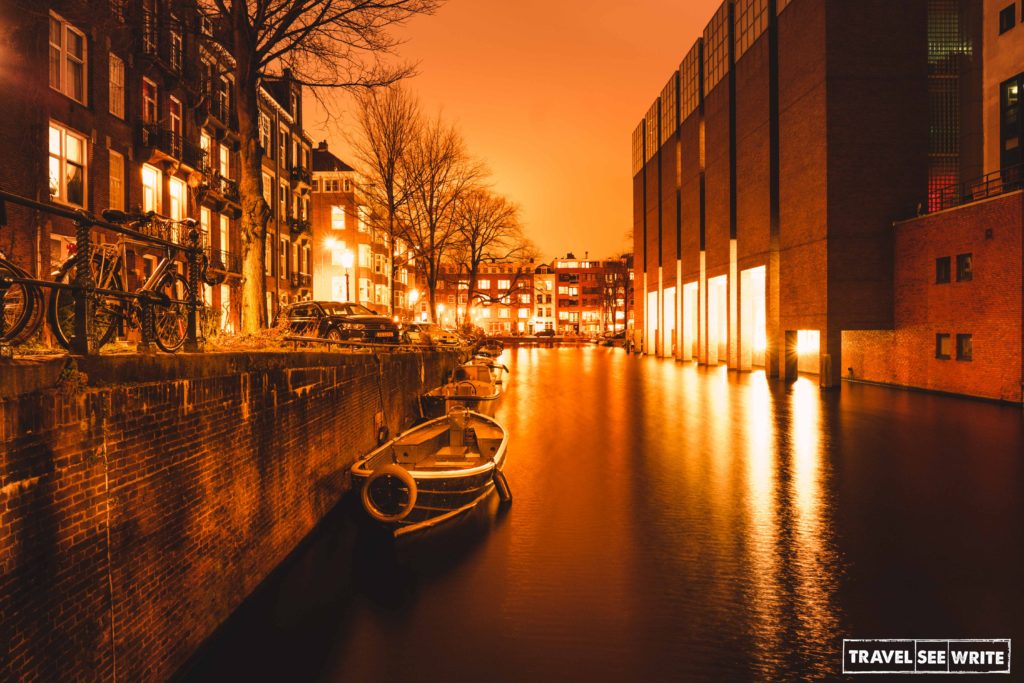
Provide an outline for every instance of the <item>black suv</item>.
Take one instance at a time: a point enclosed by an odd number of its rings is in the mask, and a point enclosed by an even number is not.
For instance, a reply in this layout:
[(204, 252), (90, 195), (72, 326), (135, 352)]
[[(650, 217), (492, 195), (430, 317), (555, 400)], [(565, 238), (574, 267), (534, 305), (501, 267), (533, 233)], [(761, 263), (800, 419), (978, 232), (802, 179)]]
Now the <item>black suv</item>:
[(359, 304), (324, 301), (307, 301), (289, 305), (281, 309), (279, 320), (285, 321), (291, 334), (337, 340), (395, 344), (399, 343), (399, 334), (397, 325), (385, 316), (380, 315)]

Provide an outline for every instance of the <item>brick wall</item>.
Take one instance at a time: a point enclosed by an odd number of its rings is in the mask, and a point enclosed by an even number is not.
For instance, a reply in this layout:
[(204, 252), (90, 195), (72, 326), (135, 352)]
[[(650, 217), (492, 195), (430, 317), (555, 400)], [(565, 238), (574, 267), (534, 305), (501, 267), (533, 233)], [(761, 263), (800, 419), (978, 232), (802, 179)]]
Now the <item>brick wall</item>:
[[(1024, 192), (1015, 193), (902, 223), (895, 230), (895, 330), (843, 332), (843, 372), (852, 368), (853, 378), (1017, 402), (1021, 401), (1024, 306), (1021, 295), (1024, 290), (1024, 246), (1021, 239), (1024, 220)], [(957, 282), (956, 255), (972, 253), (973, 272), (971, 281)], [(973, 357), (971, 361), (956, 360), (956, 334), (972, 334)], [(936, 333), (951, 334), (952, 359), (935, 358)], [(951, 282), (937, 285), (935, 259), (946, 256), (951, 260)]]
[(415, 414), (415, 397), (424, 387), (433, 386), (456, 363), (454, 353), (406, 354), (384, 357), (307, 352), (96, 358), (82, 364), (87, 383), (59, 359), (41, 363), (22, 361), (0, 367), (0, 646), (0, 680), (146, 680), (167, 678), (317, 523), (347, 490), (347, 467), (375, 444), (375, 416), (382, 410), (392, 433), (409, 425)]

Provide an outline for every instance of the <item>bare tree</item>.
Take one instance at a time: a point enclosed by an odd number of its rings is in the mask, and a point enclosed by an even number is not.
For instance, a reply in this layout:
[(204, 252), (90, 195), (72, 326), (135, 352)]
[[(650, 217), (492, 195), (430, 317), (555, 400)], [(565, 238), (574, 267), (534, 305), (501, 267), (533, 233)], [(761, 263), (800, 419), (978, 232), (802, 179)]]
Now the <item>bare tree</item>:
[(422, 123), (417, 100), (397, 84), (384, 89), (364, 91), (356, 95), (356, 119), (358, 131), (349, 141), (364, 175), (361, 189), (374, 209), (372, 215), (379, 228), (387, 234), (389, 247), (388, 266), (390, 281), (389, 314), (394, 315), (396, 271), (395, 255), (398, 211), (407, 201), (407, 186), (400, 181), (407, 152)]
[(519, 207), (504, 197), (484, 188), (476, 188), (467, 192), (456, 208), (457, 233), (456, 247), (452, 253), (452, 259), (460, 271), (464, 270), (468, 276), (466, 319), (470, 319), (471, 309), (477, 294), (476, 287), (481, 264), (488, 260), (502, 262), (527, 258), (534, 255), (536, 250), (524, 234), (519, 219)]
[(225, 49), (233, 58), (232, 74), (237, 95), (232, 99), (241, 141), (240, 154), (239, 192), (242, 208), (241, 229), (243, 266), (242, 329), (251, 332), (266, 324), (264, 300), (264, 243), (270, 210), (263, 197), (259, 127), (258, 91), (262, 80), (282, 75), (287, 68), (294, 83), (316, 89), (335, 88), (354, 89), (390, 85), (410, 73), (410, 67), (388, 66), (382, 59), (397, 44), (389, 30), (415, 15), (433, 12), (439, 0), (197, 0), (200, 12), (215, 29), (202, 38)]
[(407, 200), (400, 210), (399, 236), (409, 243), (415, 255), (415, 266), (427, 287), (432, 319), (437, 320), (436, 299), (437, 284), (445, 258), (457, 239), (458, 229), (456, 209), (461, 199), (484, 175), (483, 167), (469, 157), (461, 136), (455, 128), (446, 124), (439, 117), (420, 126), (407, 152), (402, 168), (401, 176)]

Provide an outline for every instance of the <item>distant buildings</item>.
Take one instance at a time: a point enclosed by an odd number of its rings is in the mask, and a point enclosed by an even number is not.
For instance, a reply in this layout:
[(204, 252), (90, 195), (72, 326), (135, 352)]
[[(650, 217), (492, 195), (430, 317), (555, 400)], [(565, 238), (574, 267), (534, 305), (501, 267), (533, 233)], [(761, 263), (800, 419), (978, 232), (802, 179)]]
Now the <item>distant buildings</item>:
[(928, 0), (841, 2), (814, 0), (725, 0), (633, 133), (634, 251), (637, 295), (636, 322), (646, 353), (743, 370), (764, 368), (772, 378), (814, 373), (825, 387), (844, 377), (1021, 401), (1023, 332), (1020, 95), (1024, 62), (1020, 1)]
[[(388, 237), (385, 232), (373, 227), (365, 201), (359, 195), (359, 177), (355, 170), (328, 150), (327, 142), (321, 142), (313, 152), (312, 208), (311, 213), (315, 260), (314, 297), (319, 300), (350, 301), (358, 302), (380, 313), (387, 314), (390, 309), (391, 291)], [(394, 314), (403, 319), (410, 314), (407, 290), (411, 267), (407, 245), (397, 239), (395, 254), (396, 272)]]
[[(442, 325), (453, 327), (468, 322), (479, 327), (489, 334), (504, 335), (529, 335), (545, 329), (553, 329), (558, 334), (595, 336), (609, 331), (625, 329), (632, 301), (631, 258), (601, 260), (577, 259), (571, 252), (567, 257), (554, 259), (551, 264), (519, 263), (487, 263), (481, 266), (470, 306), (469, 275), (463, 270), (451, 266), (444, 269), (437, 288), (438, 318)], [(429, 315), (425, 301), (419, 305), (418, 319), (427, 319)]]

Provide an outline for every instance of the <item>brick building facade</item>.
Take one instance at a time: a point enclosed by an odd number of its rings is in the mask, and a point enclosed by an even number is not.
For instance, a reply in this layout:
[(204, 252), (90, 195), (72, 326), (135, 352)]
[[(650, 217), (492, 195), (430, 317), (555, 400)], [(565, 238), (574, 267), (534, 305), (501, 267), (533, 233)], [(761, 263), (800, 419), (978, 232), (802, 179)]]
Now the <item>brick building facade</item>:
[[(103, 3), (56, 1), (39, 3), (9, 2), (0, 6), (0, 22), (6, 28), (0, 42), (5, 64), (0, 71), (0, 88), (4, 93), (0, 138), (7, 160), (0, 172), (0, 189), (98, 214), (106, 208), (155, 212), (176, 220), (190, 217), (198, 220), (211, 263), (226, 275), (222, 285), (204, 286), (203, 297), (224, 330), (236, 330), (240, 322), (241, 253), (238, 151), (240, 142), (233, 107), (232, 57), (201, 37), (212, 31), (189, 2), (173, 3), (156, 0)], [(310, 142), (301, 127), (301, 90), (286, 79), (265, 81), (259, 95), (266, 192), (271, 209), (267, 250), (281, 257), (268, 260), (268, 311), (273, 314), (274, 302), (310, 296), (308, 230), (302, 228), (308, 209)], [(34, 275), (46, 277), (68, 257), (74, 231), (70, 221), (11, 207), (8, 226), (0, 234), (0, 251)], [(143, 282), (160, 257), (156, 251), (132, 243), (127, 250), (127, 286), (132, 289)], [(97, 230), (93, 238), (102, 242), (116, 239)]]
[[(904, 219), (947, 209), (950, 189), (960, 205), (964, 182), (988, 172), (999, 178), (996, 194), (1010, 188), (1005, 168), (987, 166), (981, 142), (992, 137), (982, 124), (992, 120), (990, 91), (997, 80), (1003, 89), (1001, 141), (1015, 139), (1007, 130), (1007, 97), (1024, 67), (1018, 55), (991, 76), (988, 45), (981, 49), (996, 14), (978, 0), (910, 0), (906, 2), (824, 2), (817, 0), (726, 0), (633, 132), (634, 251), (637, 294), (636, 323), (646, 353), (745, 370), (763, 367), (770, 376), (793, 378), (799, 372), (815, 373), (824, 387), (839, 381), (869, 331), (896, 331), (923, 302), (901, 279), (913, 252), (904, 246), (911, 236), (938, 232)], [(975, 381), (944, 383), (946, 390), (979, 393)], [(942, 218), (950, 227), (962, 230), (965, 243), (974, 239), (961, 218)], [(1011, 367), (1020, 360), (1020, 344), (1014, 357), (1001, 355), (990, 360)], [(908, 385), (923, 386), (912, 372), (899, 374)], [(1022, 283), (1009, 278), (1019, 300)], [(993, 323), (1005, 312), (993, 312)]]
[(406, 320), (412, 314), (407, 291), (413, 265), (408, 247), (403, 240), (397, 238), (393, 256), (389, 259), (389, 241), (386, 232), (378, 228), (359, 190), (360, 175), (354, 169), (330, 151), (326, 142), (321, 142), (313, 151), (312, 203), (310, 211), (314, 258), (318, 266), (313, 283), (314, 295), (317, 300), (355, 301), (382, 314), (388, 314), (391, 301), (391, 267), (396, 269), (393, 316)]

